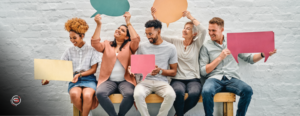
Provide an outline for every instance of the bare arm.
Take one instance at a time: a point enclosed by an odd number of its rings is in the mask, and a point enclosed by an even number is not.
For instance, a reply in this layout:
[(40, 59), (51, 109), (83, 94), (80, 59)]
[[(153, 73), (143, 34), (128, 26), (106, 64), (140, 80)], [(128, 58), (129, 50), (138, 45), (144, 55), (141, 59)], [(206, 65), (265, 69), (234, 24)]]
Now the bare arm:
[(162, 74), (160, 75), (169, 76), (176, 76), (177, 70), (177, 63), (172, 64), (168, 65), (170, 66), (170, 69), (163, 69), (159, 68), (156, 64), (156, 68), (151, 72), (151, 76), (152, 74), (153, 76), (159, 73), (160, 70), (162, 70)]
[(131, 37), (131, 41), (130, 48), (132, 53), (134, 54), (138, 48), (139, 46), (140, 38), (139, 36), (133, 27), (130, 22), (131, 14), (129, 12), (125, 12), (125, 14), (123, 15), (125, 18), (126, 23), (128, 27), (129, 32)]
[(220, 57), (218, 57), (215, 59), (210, 63), (206, 65), (206, 73), (208, 74), (214, 70), (219, 64), (219, 63), (229, 55), (232, 53), (227, 49), (224, 49), (219, 56)]
[(103, 42), (99, 42), (101, 41), (100, 37), (101, 25), (102, 24), (101, 21), (101, 15), (99, 14), (97, 14), (94, 19), (97, 24), (97, 26), (95, 30), (94, 35), (92, 37), (91, 42), (91, 46), (95, 48), (96, 50), (100, 52), (104, 52), (105, 47)]
[[(261, 53), (257, 53), (259, 54), (255, 54), (253, 57), (253, 62), (255, 63), (261, 60), (262, 59), (264, 58), (261, 56)], [(270, 56), (271, 56), (277, 52), (277, 49), (276, 49), (273, 51), (269, 52)], [(263, 56), (265, 56), (264, 53), (263, 54), (262, 52)]]
[(83, 72), (75, 75), (72, 81), (74, 83), (76, 83), (78, 80), (79, 77), (80, 79), (80, 74), (82, 75), (81, 76), (86, 76), (96, 73), (96, 70), (98, 66), (98, 63), (97, 63), (93, 65), (92, 65), (91, 69), (87, 70), (88, 71)]

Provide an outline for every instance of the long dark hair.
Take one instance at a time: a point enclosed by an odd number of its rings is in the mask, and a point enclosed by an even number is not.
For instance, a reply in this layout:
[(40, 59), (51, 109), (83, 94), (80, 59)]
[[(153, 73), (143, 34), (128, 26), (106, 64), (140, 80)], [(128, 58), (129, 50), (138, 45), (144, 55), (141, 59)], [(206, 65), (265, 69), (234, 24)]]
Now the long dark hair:
[[(127, 30), (127, 35), (126, 36), (130, 37), (126, 40), (124, 40), (124, 41), (119, 49), (121, 52), (121, 50), (124, 46), (125, 44), (126, 46), (127, 42), (131, 41), (130, 36), (130, 34), (127, 26), (126, 25), (122, 25), (120, 26), (125, 26)], [(117, 46), (116, 39), (113, 40), (115, 41), (111, 41), (111, 47), (116, 47)]]

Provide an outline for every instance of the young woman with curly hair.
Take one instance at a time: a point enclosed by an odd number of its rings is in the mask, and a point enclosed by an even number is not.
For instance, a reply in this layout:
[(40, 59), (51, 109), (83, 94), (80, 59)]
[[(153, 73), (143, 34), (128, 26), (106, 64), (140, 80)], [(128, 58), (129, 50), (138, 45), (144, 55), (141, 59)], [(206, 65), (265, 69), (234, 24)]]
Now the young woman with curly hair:
[[(90, 110), (96, 108), (98, 104), (99, 103), (93, 104), (93, 98), (95, 102), (96, 100), (95, 96), (96, 86), (97, 82), (96, 77), (94, 74), (96, 71), (98, 64), (100, 60), (100, 53), (98, 52), (92, 47), (86, 44), (86, 42), (82, 40), (85, 36), (85, 34), (89, 27), (86, 22), (82, 19), (78, 18), (72, 18), (65, 23), (65, 28), (69, 33), (70, 40), (74, 46), (71, 47), (67, 49), (64, 53), (61, 58), (61, 60), (65, 60), (72, 61), (74, 77), (72, 81), (73, 82), (69, 82), (68, 92), (69, 92), (71, 100), (74, 105), (77, 109), (79, 109), (83, 116), (87, 116), (89, 114)], [(49, 83), (49, 81), (47, 81), (42, 84), (44, 85)]]
[[(103, 53), (102, 61), (100, 71), (100, 73), (97, 86), (96, 95), (98, 99), (100, 104), (109, 116), (124, 116), (129, 110), (132, 106), (134, 102), (133, 94), (136, 83), (135, 78), (128, 73), (128, 67), (130, 64), (130, 59), (131, 55), (135, 53), (139, 46), (140, 38), (130, 23), (130, 18), (131, 16), (129, 12), (124, 13), (125, 20), (127, 25), (122, 25), (115, 30), (114, 37), (115, 38), (113, 41), (109, 41), (105, 40), (104, 42), (100, 42), (101, 18), (99, 14), (95, 16), (95, 21), (97, 25), (96, 29), (91, 41), (92, 46), (98, 51)], [(118, 115), (116, 112), (113, 105), (108, 96), (118, 91), (123, 95), (123, 99), (120, 105), (120, 109)]]

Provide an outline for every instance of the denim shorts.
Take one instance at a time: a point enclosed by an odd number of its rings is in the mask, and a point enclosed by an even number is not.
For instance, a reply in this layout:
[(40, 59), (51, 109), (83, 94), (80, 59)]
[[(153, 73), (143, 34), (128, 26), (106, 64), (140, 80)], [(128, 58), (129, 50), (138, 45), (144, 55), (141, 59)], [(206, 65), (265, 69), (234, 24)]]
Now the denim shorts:
[(68, 92), (69, 92), (71, 88), (76, 87), (88, 87), (94, 89), (96, 91), (97, 82), (96, 77), (93, 73), (92, 75), (87, 76), (79, 77), (77, 82), (75, 83), (69, 82)]

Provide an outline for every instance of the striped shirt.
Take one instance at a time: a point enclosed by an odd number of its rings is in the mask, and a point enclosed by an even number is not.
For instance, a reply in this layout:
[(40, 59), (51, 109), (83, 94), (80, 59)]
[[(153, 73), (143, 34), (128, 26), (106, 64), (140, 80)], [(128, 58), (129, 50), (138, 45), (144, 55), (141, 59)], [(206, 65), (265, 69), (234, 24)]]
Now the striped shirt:
[(73, 67), (73, 73), (83, 71), (83, 72), (89, 70), (91, 67), (92, 66), (97, 63), (100, 62), (100, 53), (94, 49), (94, 48), (90, 46), (85, 44), (80, 48), (76, 46), (73, 46), (67, 49), (62, 56), (61, 59), (62, 60), (72, 61)]

